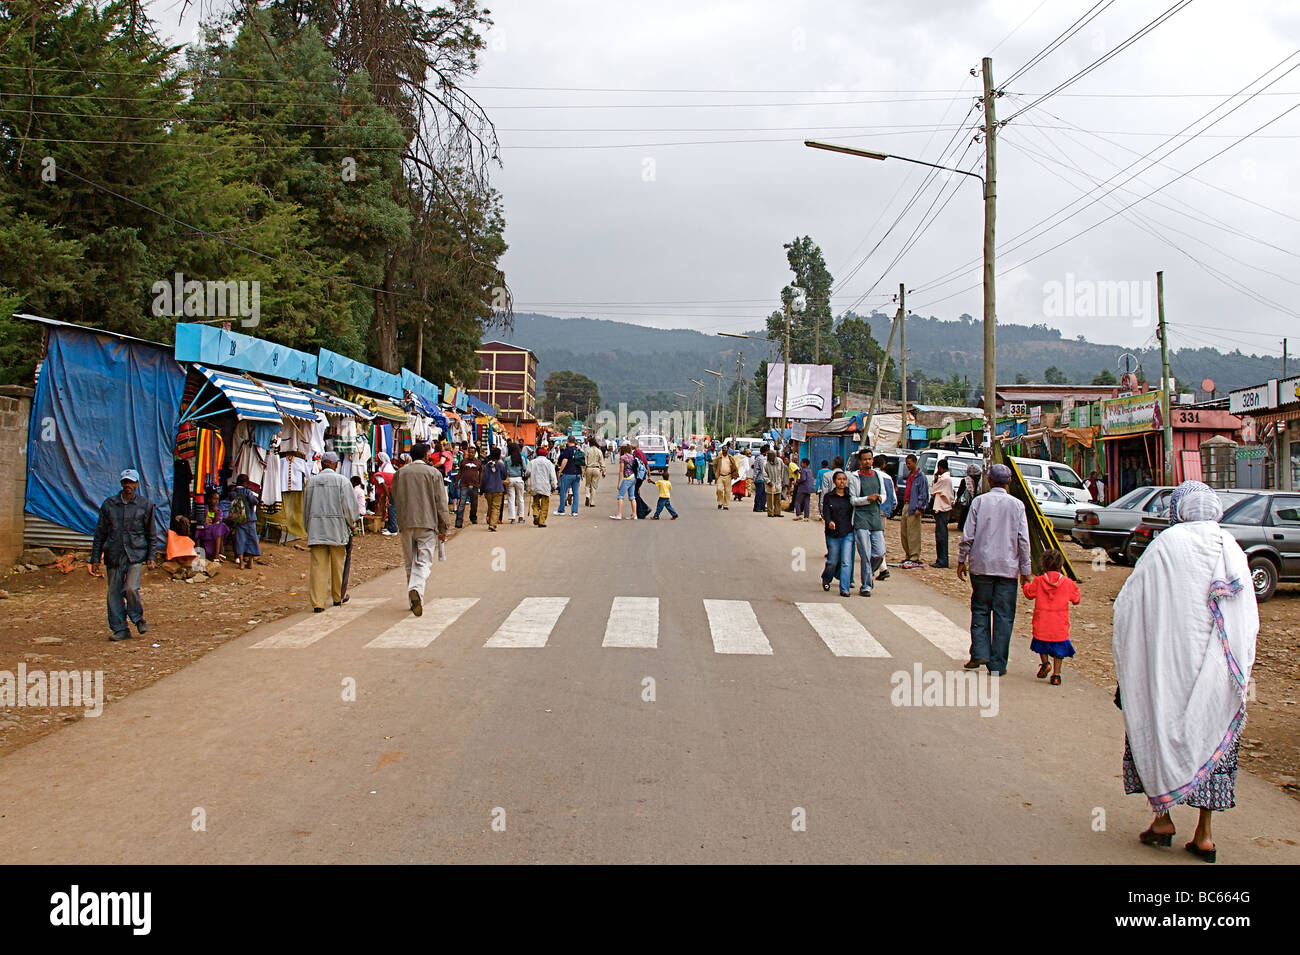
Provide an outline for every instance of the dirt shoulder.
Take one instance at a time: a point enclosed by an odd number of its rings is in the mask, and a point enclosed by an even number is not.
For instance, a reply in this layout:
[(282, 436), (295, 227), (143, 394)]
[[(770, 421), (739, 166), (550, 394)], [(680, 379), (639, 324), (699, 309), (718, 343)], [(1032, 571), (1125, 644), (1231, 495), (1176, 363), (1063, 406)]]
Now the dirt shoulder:
[[(282, 545), (261, 542), (262, 555), (250, 569), (238, 570), (228, 561), (211, 580), (172, 581), (162, 569), (143, 571), (142, 600), (149, 632), (115, 643), (108, 640), (105, 580), (91, 577), (83, 561), (66, 574), (53, 567), (4, 575), (0, 586), (9, 597), (0, 600), (0, 669), (16, 675), (20, 663), (29, 671), (103, 671), (104, 703), (118, 700), (176, 671), (255, 626), (308, 608), (307, 580), (308, 556), (305, 543)], [(0, 706), (0, 756), (18, 748), (66, 724), (84, 718), (85, 707)], [(350, 576), (353, 587), (402, 564), (397, 537), (369, 534), (355, 538)]]
[[(1259, 605), (1260, 630), (1253, 673), (1254, 697), (1248, 705), (1248, 720), (1243, 736), (1241, 765), (1300, 799), (1300, 678), (1300, 588), (1282, 586), (1271, 600)], [(1077, 654), (1063, 667), (1063, 680), (1081, 677), (1112, 691), (1116, 683), (1111, 650), (1113, 604), (1131, 570), (1109, 562), (1094, 568), (1088, 551), (1071, 541), (1065, 541), (1065, 552), (1079, 576), (1083, 602), (1072, 610), (1071, 638)], [(1029, 650), (1032, 606), (1020, 596), (1011, 650), (1011, 667), (1037, 668), (1039, 658)], [(969, 585), (957, 579), (955, 568), (956, 539), (951, 544), (954, 557), (952, 569), (891, 570), (896, 574), (911, 574), (947, 595), (969, 599)], [(887, 527), (894, 555), (897, 530)], [(925, 526), (927, 550), (933, 552), (929, 525)]]

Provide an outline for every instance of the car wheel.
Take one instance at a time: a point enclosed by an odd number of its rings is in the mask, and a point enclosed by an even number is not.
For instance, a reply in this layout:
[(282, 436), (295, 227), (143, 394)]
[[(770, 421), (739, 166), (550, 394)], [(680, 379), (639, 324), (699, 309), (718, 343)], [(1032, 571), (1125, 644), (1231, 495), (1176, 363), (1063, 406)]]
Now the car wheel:
[(1252, 582), (1257, 602), (1264, 602), (1272, 597), (1276, 588), (1278, 575), (1277, 566), (1268, 557), (1256, 556), (1249, 561)]
[(1110, 560), (1114, 563), (1121, 566), (1130, 566), (1133, 562), (1126, 552), (1114, 551), (1108, 554)]

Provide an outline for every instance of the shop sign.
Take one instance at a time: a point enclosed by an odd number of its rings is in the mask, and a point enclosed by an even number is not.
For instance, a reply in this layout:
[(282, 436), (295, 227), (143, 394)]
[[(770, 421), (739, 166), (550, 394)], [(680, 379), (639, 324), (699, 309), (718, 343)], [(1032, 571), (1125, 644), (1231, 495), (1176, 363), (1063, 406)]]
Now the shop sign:
[(1252, 387), (1233, 391), (1229, 393), (1229, 411), (1233, 414), (1254, 413), (1265, 410), (1276, 408), (1278, 404), (1279, 392), (1279, 380), (1273, 379), (1266, 383)]
[(1037, 425), (1041, 422), (1042, 410), (1042, 406), (1034, 406), (1029, 409), (1029, 421), (1031, 425)]
[(1281, 381), (1278, 385), (1278, 404), (1284, 405), (1300, 401), (1300, 377), (1295, 377)]
[(1161, 392), (1153, 391), (1114, 399), (1102, 400), (1101, 405), (1101, 434), (1106, 437), (1145, 433), (1164, 427), (1161, 412)]

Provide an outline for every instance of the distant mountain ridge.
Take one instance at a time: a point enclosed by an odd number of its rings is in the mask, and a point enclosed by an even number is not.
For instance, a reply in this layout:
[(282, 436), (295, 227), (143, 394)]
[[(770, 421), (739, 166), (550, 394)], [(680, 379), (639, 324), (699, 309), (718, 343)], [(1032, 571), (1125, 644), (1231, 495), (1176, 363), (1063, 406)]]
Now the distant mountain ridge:
[[(532, 349), (539, 358), (539, 391), (547, 375), (562, 370), (576, 371), (597, 381), (603, 404), (633, 403), (654, 392), (695, 394), (690, 378), (706, 381), (706, 395), (716, 395), (716, 382), (704, 369), (720, 370), (735, 379), (737, 352), (743, 352), (747, 378), (763, 359), (779, 359), (779, 353), (761, 330), (748, 331), (749, 339), (735, 339), (688, 329), (661, 329), (604, 319), (564, 318), (520, 312), (511, 331), (490, 336)], [(1059, 331), (1043, 325), (998, 324), (999, 383), (1012, 383), (1018, 373), (1041, 383), (1046, 369), (1055, 365), (1073, 384), (1087, 384), (1105, 368), (1118, 376), (1124, 369), (1118, 359), (1125, 351), (1137, 356), (1149, 381), (1159, 379), (1159, 348), (1139, 349), (1062, 338)], [(955, 373), (968, 379), (974, 392), (982, 386), (982, 323), (966, 315), (953, 321), (913, 315), (907, 321), (909, 372), (919, 370), (931, 378), (946, 378)], [(1171, 373), (1182, 383), (1197, 386), (1204, 377), (1214, 378), (1219, 394), (1280, 375), (1280, 361), (1276, 357), (1183, 348), (1170, 352)], [(865, 317), (882, 346), (888, 341), (891, 316), (877, 313)]]

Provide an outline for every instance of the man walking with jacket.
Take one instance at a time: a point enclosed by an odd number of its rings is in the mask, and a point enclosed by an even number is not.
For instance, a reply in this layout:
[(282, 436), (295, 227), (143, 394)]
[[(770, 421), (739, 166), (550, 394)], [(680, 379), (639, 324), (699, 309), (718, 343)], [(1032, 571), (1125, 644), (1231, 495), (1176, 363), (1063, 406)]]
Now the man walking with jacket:
[(154, 569), (157, 544), (154, 529), (154, 505), (138, 491), (140, 477), (135, 469), (125, 469), (120, 474), (121, 491), (105, 500), (101, 506), (89, 562), (92, 573), (98, 574), (101, 559), (107, 570), (107, 615), (113, 641), (130, 639), (128, 618), (142, 635), (147, 632), (140, 595), (142, 563)]
[(786, 465), (778, 456), (775, 450), (769, 450), (766, 463), (764, 465), (764, 476), (767, 494), (768, 512), (769, 517), (782, 517), (782, 487), (787, 475)]
[(477, 446), (467, 443), (465, 455), (460, 464), (455, 481), (458, 499), (455, 526), (460, 529), (463, 525), (465, 504), (469, 503), (471, 524), (477, 524), (478, 504), (483, 471), (482, 462), (479, 458)]
[[(353, 527), (359, 518), (357, 503), (350, 481), (337, 472), (339, 457), (334, 451), (327, 451), (321, 457), (321, 471), (306, 481), (303, 494), (303, 522), (306, 529), (310, 557), (309, 576), (310, 599), (315, 613), (323, 612), (328, 598), (332, 597), (333, 605), (338, 606), (343, 602), (342, 581), (347, 545)], [(405, 469), (408, 465), (398, 470), (394, 484)]]
[(550, 497), (558, 487), (558, 480), (555, 468), (548, 456), (539, 453), (527, 465), (527, 482), (532, 498), (533, 522), (535, 526), (545, 527), (550, 507)]
[(875, 574), (883, 561), (885, 550), (885, 537), (883, 529), (882, 506), (886, 499), (885, 483), (893, 480), (885, 473), (874, 469), (872, 456), (869, 449), (864, 449), (858, 456), (858, 469), (849, 482), (853, 515), (853, 524), (856, 550), (861, 565), (860, 572), (861, 586), (858, 595), (871, 597)]
[(906, 463), (908, 471), (904, 495), (904, 506), (901, 524), (901, 538), (905, 559), (900, 566), (905, 569), (922, 568), (921, 549), (922, 515), (929, 502), (929, 491), (927, 478), (918, 465), (918, 458), (913, 454), (907, 454)]
[(731, 498), (731, 486), (739, 471), (739, 467), (728, 446), (724, 445), (720, 453), (715, 466), (715, 489), (718, 509), (729, 509), (729, 502)]
[(427, 463), (428, 445), (418, 442), (411, 450), (413, 462), (399, 471), (394, 482), (394, 493), (404, 566), (407, 574), (407, 593), (411, 611), (416, 616), (421, 616), (425, 586), (434, 562), (437, 543), (446, 539), (450, 518), (444, 481), (441, 472)]
[(958, 576), (965, 581), (969, 569), (972, 589), (971, 606), (971, 656), (965, 667), (972, 670), (986, 664), (993, 675), (1004, 675), (1008, 666), (1009, 650), (1017, 603), (1017, 575), (1022, 583), (1028, 583), (1032, 575), (1031, 553), (1025, 504), (1007, 493), (1006, 488), (1012, 477), (1010, 467), (997, 463), (989, 471), (990, 490), (975, 499), (968, 513), (959, 551)]

